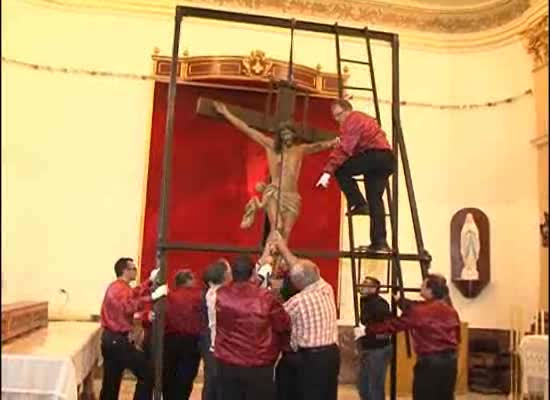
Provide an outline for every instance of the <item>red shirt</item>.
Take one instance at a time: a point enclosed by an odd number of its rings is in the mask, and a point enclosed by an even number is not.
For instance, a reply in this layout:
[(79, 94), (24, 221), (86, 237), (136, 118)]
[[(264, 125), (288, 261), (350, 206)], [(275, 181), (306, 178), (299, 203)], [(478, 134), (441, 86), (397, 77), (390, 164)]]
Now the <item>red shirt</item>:
[(105, 294), (101, 309), (101, 326), (110, 331), (120, 333), (127, 333), (133, 328), (133, 319), (134, 313), (138, 312), (145, 304), (151, 300), (150, 293), (151, 281), (147, 280), (136, 288), (131, 288), (128, 282), (121, 279), (117, 279), (109, 285)]
[(387, 139), (386, 134), (377, 123), (376, 119), (358, 111), (352, 111), (346, 118), (343, 123), (340, 130), (340, 142), (332, 151), (323, 172), (332, 174), (348, 159), (367, 150), (391, 150), (391, 147)]
[(279, 301), (269, 291), (250, 282), (233, 282), (218, 289), (216, 303), (216, 322), (215, 357), (225, 363), (244, 367), (263, 366), (274, 364), (284, 344), (285, 336), (287, 341), (290, 328), (290, 318)]
[(202, 289), (193, 287), (181, 287), (170, 291), (167, 297), (165, 320), (165, 334), (189, 335), (196, 336), (200, 334), (202, 322), (201, 305), (202, 297), (201, 299)]
[(460, 320), (458, 314), (455, 309), (442, 300), (433, 300), (429, 301), (411, 302), (409, 306), (400, 318), (391, 318), (380, 323), (371, 323), (366, 326), (366, 334), (391, 334), (399, 331), (410, 330), (411, 335), (415, 352), (418, 355), (426, 355), (438, 352), (452, 350), (456, 350), (460, 339)]

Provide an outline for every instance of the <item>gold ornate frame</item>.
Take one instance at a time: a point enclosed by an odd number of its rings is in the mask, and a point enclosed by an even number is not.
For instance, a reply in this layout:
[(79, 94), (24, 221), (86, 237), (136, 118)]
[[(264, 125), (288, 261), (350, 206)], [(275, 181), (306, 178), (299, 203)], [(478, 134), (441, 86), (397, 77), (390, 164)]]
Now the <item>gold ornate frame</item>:
[[(288, 62), (269, 58), (268, 58), (263, 50), (254, 50), (247, 56), (202, 56), (190, 57), (186, 55), (178, 59), (177, 72), (177, 83), (189, 83), (206, 86), (261, 91), (265, 91), (271, 81), (286, 80), (288, 71)], [(323, 73), (319, 64), (315, 69), (304, 65), (293, 64), (294, 81), (300, 90), (312, 96), (325, 97), (338, 97), (338, 77), (336, 73)], [(156, 81), (169, 82), (171, 56), (161, 56), (156, 48), (153, 57), (153, 74)], [(346, 82), (349, 76), (348, 70), (344, 69), (343, 77)]]

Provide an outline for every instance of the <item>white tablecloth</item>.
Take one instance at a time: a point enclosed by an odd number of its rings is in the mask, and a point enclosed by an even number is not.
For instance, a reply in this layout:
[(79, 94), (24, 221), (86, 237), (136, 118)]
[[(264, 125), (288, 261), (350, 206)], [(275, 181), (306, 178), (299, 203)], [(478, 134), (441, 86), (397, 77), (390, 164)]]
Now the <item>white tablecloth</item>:
[(100, 327), (98, 323), (84, 322), (50, 322), (48, 328), (42, 329), (2, 346), (2, 400), (77, 400), (77, 388), (89, 373), (97, 362), (100, 354)]
[(525, 395), (544, 395), (545, 400), (549, 400), (548, 393), (548, 336), (544, 335), (530, 335), (524, 337), (520, 344), (519, 350), (521, 359), (522, 375), (522, 390)]

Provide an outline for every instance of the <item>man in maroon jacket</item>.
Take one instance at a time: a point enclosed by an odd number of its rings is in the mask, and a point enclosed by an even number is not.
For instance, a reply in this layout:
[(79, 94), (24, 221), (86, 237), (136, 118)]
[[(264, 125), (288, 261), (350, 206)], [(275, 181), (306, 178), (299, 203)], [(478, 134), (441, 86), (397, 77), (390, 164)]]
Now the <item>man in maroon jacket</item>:
[(284, 334), (290, 330), (290, 319), (282, 305), (269, 290), (260, 287), (250, 280), (254, 267), (252, 260), (245, 255), (236, 259), (232, 266), (233, 282), (217, 290), (216, 307), (216, 330), (214, 354), (219, 364), (220, 389), (225, 400), (275, 400), (275, 385), (273, 380), (274, 366), (281, 350)]
[[(393, 173), (395, 165), (395, 159), (385, 133), (375, 119), (359, 111), (353, 111), (352, 105), (346, 100), (338, 100), (333, 103), (331, 110), (334, 118), (339, 123), (341, 133), (340, 140), (331, 153), (317, 185), (324, 188), (328, 187), (330, 176), (334, 175), (347, 200), (349, 213), (353, 215), (370, 215), (370, 236), (371, 244), (367, 250), (371, 252), (386, 252), (390, 250), (386, 240), (386, 228), (383, 195), (389, 176)], [(367, 186), (366, 194), (368, 203), (360, 192), (357, 182), (352, 178), (357, 175), (363, 175)]]
[(160, 286), (151, 293), (151, 286), (159, 270), (153, 270), (148, 280), (134, 289), (129, 284), (136, 279), (137, 269), (132, 258), (120, 258), (115, 264), (114, 268), (117, 279), (108, 286), (101, 308), (101, 324), (103, 331), (101, 342), (101, 348), (103, 359), (103, 379), (100, 400), (117, 400), (123, 373), (125, 369), (130, 369), (137, 378), (137, 382), (134, 396), (134, 400), (150, 399), (152, 395), (152, 373), (145, 354), (137, 349), (129, 340), (128, 335), (132, 329), (134, 313), (141, 311), (146, 303), (166, 295), (167, 291), (166, 285)]
[(439, 275), (431, 274), (425, 278), (421, 288), (421, 296), (426, 300), (422, 301), (415, 301), (399, 299), (400, 305), (404, 311), (401, 317), (388, 319), (380, 323), (369, 323), (366, 327), (366, 334), (389, 334), (406, 330), (410, 330), (417, 361), (414, 368), (413, 393), (413, 400), (453, 400), (457, 373), (457, 348), (460, 341), (460, 322), (458, 314), (450, 304), (449, 293), (445, 278)]
[(182, 270), (177, 273), (175, 279), (175, 289), (168, 294), (167, 298), (165, 316), (165, 336), (163, 394), (165, 400), (182, 399), (189, 399), (198, 370), (200, 361), (199, 338), (201, 327), (201, 288), (195, 286), (194, 276), (190, 270)]

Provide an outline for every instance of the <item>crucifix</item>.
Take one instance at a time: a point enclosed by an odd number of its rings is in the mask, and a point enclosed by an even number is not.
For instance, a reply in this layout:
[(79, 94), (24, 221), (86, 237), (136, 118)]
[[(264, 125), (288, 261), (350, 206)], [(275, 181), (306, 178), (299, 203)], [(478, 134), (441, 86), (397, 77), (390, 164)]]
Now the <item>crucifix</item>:
[[(312, 154), (334, 147), (339, 142), (336, 133), (313, 128), (307, 126), (307, 96), (305, 105), (306, 112), (302, 123), (297, 123), (294, 118), (297, 89), (290, 81), (280, 81), (277, 86), (276, 109), (274, 115), (269, 115), (271, 96), (267, 98), (266, 113), (231, 105), (227, 105), (208, 98), (199, 98), (196, 111), (200, 115), (215, 118), (224, 118), (250, 138), (262, 146), (266, 151), (271, 181), (269, 183), (259, 182), (255, 188), (262, 194), (261, 198), (254, 197), (247, 203), (241, 225), (245, 229), (251, 226), (254, 221), (254, 213), (260, 208), (266, 211), (271, 231), (278, 230), (287, 241), (300, 211), (301, 199), (298, 189), (298, 180), (303, 158), (306, 154)], [(273, 138), (262, 132), (273, 132)]]

